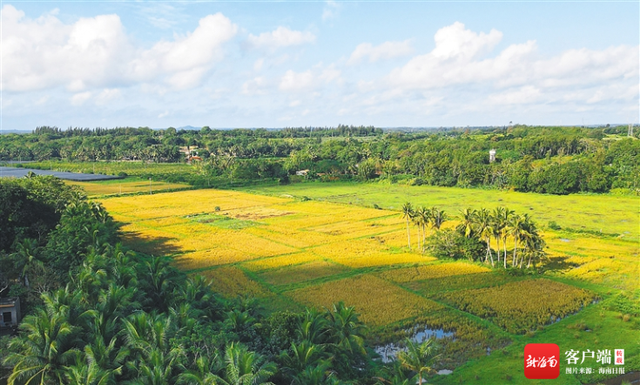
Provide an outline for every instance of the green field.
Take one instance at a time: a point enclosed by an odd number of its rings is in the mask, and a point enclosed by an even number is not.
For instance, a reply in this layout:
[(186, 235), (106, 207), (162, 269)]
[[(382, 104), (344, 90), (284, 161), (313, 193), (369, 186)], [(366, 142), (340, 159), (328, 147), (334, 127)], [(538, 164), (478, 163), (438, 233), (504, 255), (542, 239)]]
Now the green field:
[(499, 206), (505, 206), (520, 213), (530, 213), (541, 227), (546, 227), (549, 221), (554, 221), (563, 228), (592, 231), (618, 235), (620, 239), (638, 241), (640, 233), (640, 198), (633, 196), (599, 195), (580, 195), (574, 194), (565, 196), (514, 192), (509, 191), (422, 186), (406, 186), (394, 184), (372, 183), (319, 183), (303, 183), (280, 186), (268, 185), (239, 189), (242, 191), (276, 196), (289, 195), (296, 197), (306, 197), (316, 200), (370, 207), (378, 206), (385, 209), (399, 210), (404, 203), (409, 202), (415, 205), (436, 206), (453, 215), (468, 207), (475, 209), (484, 208), (492, 209)]

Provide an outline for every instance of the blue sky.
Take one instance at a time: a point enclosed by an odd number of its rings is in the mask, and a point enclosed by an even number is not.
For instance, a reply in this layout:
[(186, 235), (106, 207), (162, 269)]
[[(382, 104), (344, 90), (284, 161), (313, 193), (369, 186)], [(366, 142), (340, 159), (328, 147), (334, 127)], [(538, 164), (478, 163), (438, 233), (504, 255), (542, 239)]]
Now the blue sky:
[(17, 2), (2, 3), (2, 129), (30, 129), (40, 125), (96, 127), (135, 126), (164, 127), (172, 126), (251, 127), (328, 126), (340, 124), (373, 125), (381, 127), (504, 125), (510, 121), (526, 124), (595, 124), (639, 122), (639, 2), (260, 2)]

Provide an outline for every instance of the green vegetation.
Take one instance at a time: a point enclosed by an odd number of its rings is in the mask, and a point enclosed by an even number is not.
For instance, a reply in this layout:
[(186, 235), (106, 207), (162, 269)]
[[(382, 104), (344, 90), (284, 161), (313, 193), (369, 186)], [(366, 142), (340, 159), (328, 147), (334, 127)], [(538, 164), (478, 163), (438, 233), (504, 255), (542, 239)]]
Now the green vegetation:
[[(67, 162), (83, 162), (98, 163), (123, 160), (131, 167), (110, 165), (96, 167), (114, 175), (125, 174), (157, 178), (169, 182), (184, 182), (201, 187), (219, 187), (259, 180), (276, 180), (283, 184), (302, 179), (320, 179), (326, 181), (349, 179), (364, 180), (383, 179), (392, 183), (403, 181), (415, 185), (478, 187), (556, 194), (567, 194), (581, 192), (636, 191), (638, 187), (640, 141), (622, 136), (619, 128), (537, 127), (523, 126), (469, 130), (441, 130), (412, 133), (387, 132), (371, 127), (354, 127), (340, 126), (336, 128), (305, 128), (278, 130), (211, 130), (206, 127), (199, 131), (151, 130), (147, 128), (87, 129), (60, 130), (54, 127), (39, 127), (30, 135), (0, 135), (0, 160), (37, 160), (33, 167), (96, 172), (95, 165), (85, 163), (75, 166)], [(194, 167), (147, 167), (147, 163), (180, 162), (191, 161)], [(488, 158), (492, 149), (498, 151), (494, 162)]]

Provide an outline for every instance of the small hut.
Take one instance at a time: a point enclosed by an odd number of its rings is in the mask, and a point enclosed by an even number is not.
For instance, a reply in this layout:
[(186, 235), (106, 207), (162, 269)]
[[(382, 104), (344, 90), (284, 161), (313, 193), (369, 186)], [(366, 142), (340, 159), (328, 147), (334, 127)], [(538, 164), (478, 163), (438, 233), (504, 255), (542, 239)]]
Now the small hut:
[(20, 320), (20, 303), (19, 298), (0, 298), (0, 328), (16, 327)]

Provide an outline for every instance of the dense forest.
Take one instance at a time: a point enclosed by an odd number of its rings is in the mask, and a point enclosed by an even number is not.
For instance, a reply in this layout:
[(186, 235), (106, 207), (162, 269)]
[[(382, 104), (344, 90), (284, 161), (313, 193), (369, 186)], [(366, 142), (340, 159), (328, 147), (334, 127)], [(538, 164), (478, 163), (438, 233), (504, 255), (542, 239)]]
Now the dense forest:
[(215, 284), (195, 275), (188, 276), (172, 267), (168, 258), (143, 255), (126, 250), (119, 244), (116, 225), (99, 203), (89, 202), (77, 189), (66, 186), (56, 178), (30, 175), (21, 179), (0, 179), (0, 242), (0, 297), (21, 297), (26, 313), (17, 336), (0, 338), (0, 358), (5, 366), (13, 368), (8, 380), (9, 384), (121, 384), (340, 384), (411, 383), (431, 372), (436, 347), (431, 340), (421, 345), (408, 341), (409, 349), (393, 364), (383, 365), (365, 342), (367, 329), (352, 307), (337, 303), (330, 308), (296, 313), (285, 311), (266, 314), (256, 301), (248, 298), (226, 299), (211, 291)]
[[(335, 128), (290, 128), (279, 130), (254, 129), (216, 130), (205, 127), (198, 131), (177, 130), (173, 128), (154, 130), (147, 128), (84, 129), (74, 128), (63, 130), (53, 127), (38, 127), (30, 134), (10, 134), (0, 136), (0, 160), (27, 161), (45, 161), (56, 160), (76, 162), (126, 161), (135, 162), (185, 162), (192, 159), (194, 172), (187, 175), (168, 175), (161, 177), (168, 180), (186, 182), (199, 186), (215, 185), (216, 178), (227, 180), (276, 179), (287, 184), (302, 169), (305, 179), (335, 180), (339, 179), (384, 180), (419, 185), (498, 188), (541, 193), (564, 194), (582, 192), (605, 193), (617, 188), (635, 191), (640, 187), (640, 141), (627, 137), (627, 127), (582, 128), (578, 127), (534, 127), (520, 126), (497, 128), (423, 131), (414, 132), (386, 131), (372, 127), (339, 126)], [(489, 152), (496, 149), (495, 161), (490, 161)]]

